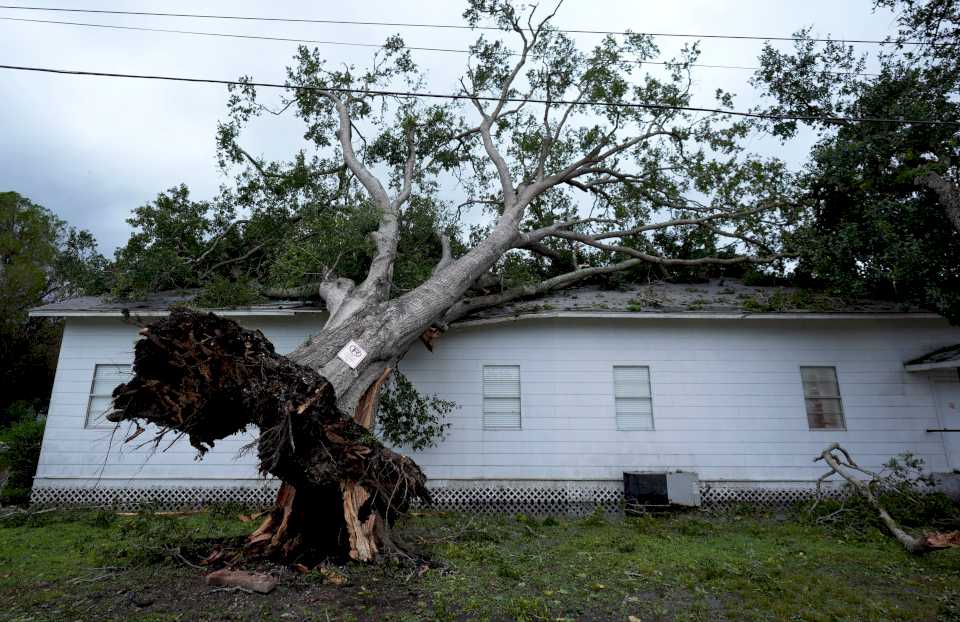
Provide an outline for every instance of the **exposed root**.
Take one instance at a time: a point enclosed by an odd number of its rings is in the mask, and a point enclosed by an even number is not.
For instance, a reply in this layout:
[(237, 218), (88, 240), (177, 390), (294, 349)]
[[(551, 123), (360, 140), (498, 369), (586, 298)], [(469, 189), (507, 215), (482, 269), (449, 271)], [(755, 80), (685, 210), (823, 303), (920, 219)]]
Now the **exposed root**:
[(377, 390), (390, 371), (385, 371), (362, 399), (357, 413), (360, 423), (338, 409), (332, 388), (320, 374), (278, 355), (263, 334), (214, 315), (178, 310), (143, 330), (135, 349), (134, 378), (114, 391), (114, 412), (108, 416), (113, 421), (129, 420), (154, 424), (160, 428), (152, 442), (158, 444), (170, 432), (186, 435), (201, 455), (223, 438), (255, 425), (260, 431), (257, 448), (261, 473), (270, 473), (283, 481), (275, 507), (248, 539), (245, 550), (247, 556), (265, 556), (294, 563), (303, 559), (315, 562), (331, 556), (373, 561), (383, 549), (381, 539), (388, 525), (416, 499), (430, 502), (423, 473), (413, 461), (384, 447), (363, 424), (371, 425)]

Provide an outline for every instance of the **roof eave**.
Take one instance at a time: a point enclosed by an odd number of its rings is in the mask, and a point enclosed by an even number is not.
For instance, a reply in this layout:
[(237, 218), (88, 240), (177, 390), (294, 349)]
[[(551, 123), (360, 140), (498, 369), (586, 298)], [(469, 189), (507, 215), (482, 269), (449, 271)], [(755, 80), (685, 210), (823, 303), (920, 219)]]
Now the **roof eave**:
[(944, 369), (955, 369), (960, 368), (960, 360), (952, 360), (930, 363), (904, 364), (905, 371), (910, 372), (915, 372), (930, 371)]
[[(907, 319), (913, 320), (928, 319), (943, 319), (938, 314), (923, 312), (908, 313), (898, 312), (797, 313), (744, 313), (690, 312), (617, 312), (577, 311), (553, 311), (484, 318), (468, 319), (456, 322), (452, 326), (472, 326), (541, 319), (596, 319), (651, 320), (676, 319), (691, 320), (826, 320)], [(313, 308), (281, 309), (202, 309), (225, 316), (291, 316), (301, 314), (325, 313), (325, 309)], [(76, 317), (109, 318), (125, 317), (121, 310), (61, 310), (45, 309), (41, 307), (29, 310), (29, 317)], [(151, 309), (147, 310), (130, 310), (129, 315), (143, 317), (164, 317), (169, 314), (169, 310)]]
[[(308, 313), (325, 313), (324, 309), (202, 309), (202, 311), (215, 313), (219, 315), (236, 317), (245, 316), (291, 316)], [(29, 310), (29, 317), (62, 317), (117, 318), (126, 317), (121, 310), (106, 310), (102, 311), (84, 310), (45, 310), (40, 308)], [(168, 310), (131, 310), (128, 316), (149, 317), (164, 317), (170, 314)]]

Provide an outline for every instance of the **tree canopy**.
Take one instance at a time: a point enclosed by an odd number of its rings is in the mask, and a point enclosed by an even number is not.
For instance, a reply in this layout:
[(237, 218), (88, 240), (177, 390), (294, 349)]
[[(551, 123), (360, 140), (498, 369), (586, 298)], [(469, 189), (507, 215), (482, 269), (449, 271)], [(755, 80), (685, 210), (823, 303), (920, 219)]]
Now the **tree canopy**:
[[(742, 146), (752, 127), (722, 112), (703, 114), (681, 109), (692, 104), (690, 68), (700, 55), (696, 45), (687, 48), (655, 76), (644, 63), (660, 53), (650, 36), (608, 37), (587, 51), (549, 24), (552, 13), (501, 2), (474, 1), (463, 14), (469, 24), (496, 23), (504, 37), (478, 36), (460, 84), (448, 86), (458, 99), (437, 99), (404, 93), (426, 91), (427, 78), (397, 35), (388, 39), (369, 67), (329, 65), (318, 50), (301, 47), (287, 70), (288, 91), (277, 98), (260, 92), (248, 77), (230, 91), (227, 116), (217, 130), (220, 166), (233, 180), (214, 202), (192, 201), (184, 187), (173, 188), (136, 212), (129, 222), (138, 230), (118, 255), (116, 294), (123, 295), (170, 287), (205, 286), (215, 297), (313, 294), (327, 275), (362, 281), (379, 253), (375, 238), (391, 201), (400, 203), (393, 224), (399, 232), (391, 279), (391, 295), (399, 295), (425, 282), (448, 244), (454, 257), (465, 252), (492, 231), (508, 203), (523, 198), (522, 229), (531, 239), (506, 253), (481, 282), (502, 289), (544, 282), (580, 267), (604, 268), (599, 276), (626, 260), (626, 278), (640, 279), (742, 272), (745, 265), (778, 260), (796, 212), (789, 201), (791, 177), (779, 160), (747, 153)], [(287, 160), (267, 160), (245, 141), (245, 128), (283, 114), (296, 116), (303, 124), (302, 147)], [(733, 96), (719, 91), (715, 104), (721, 111), (733, 108)]]
[[(797, 272), (849, 293), (902, 299), (938, 310), (954, 322), (960, 321), (960, 92), (960, 4), (954, 0), (878, 0), (877, 10), (895, 9), (899, 30), (875, 57), (860, 55), (839, 40), (820, 45), (810, 39), (809, 29), (801, 32), (793, 53), (780, 52), (768, 44), (761, 57), (761, 69), (754, 78), (755, 85), (763, 87), (774, 103), (765, 112), (813, 117), (838, 116), (904, 120), (890, 123), (811, 122), (821, 135), (799, 180), (799, 193), (812, 211), (812, 219), (797, 246), (801, 258)], [(764, 123), (770, 132), (785, 139), (794, 137), (802, 124), (794, 120)], [(946, 124), (912, 123), (908, 120), (938, 120)]]
[(0, 197), (0, 353), (0, 418), (14, 401), (23, 400), (36, 404), (47, 401), (52, 382), (59, 342), (59, 324), (45, 320), (27, 318), (28, 309), (43, 303), (72, 296), (104, 291), (107, 283), (107, 260), (97, 252), (95, 239), (88, 231), (73, 229), (49, 211), (15, 192), (1, 192)]

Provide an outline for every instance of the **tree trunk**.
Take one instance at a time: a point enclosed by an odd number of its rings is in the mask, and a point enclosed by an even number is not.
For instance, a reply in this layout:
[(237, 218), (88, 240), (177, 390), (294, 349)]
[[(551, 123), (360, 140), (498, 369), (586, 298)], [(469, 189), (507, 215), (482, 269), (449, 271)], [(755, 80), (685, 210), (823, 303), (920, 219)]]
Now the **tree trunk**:
[(235, 321), (179, 309), (144, 330), (135, 350), (134, 378), (114, 391), (113, 421), (143, 421), (160, 426), (157, 443), (168, 433), (185, 434), (201, 454), (221, 439), (254, 425), (260, 430), (256, 443), (260, 470), (282, 480), (275, 508), (247, 541), (247, 554), (310, 565), (332, 556), (367, 561), (399, 551), (389, 538), (389, 525), (416, 499), (429, 502), (425, 476), (413, 461), (384, 447), (369, 431), (378, 390), (390, 371), (382, 369), (358, 401), (359, 408), (349, 416), (340, 408), (333, 385), (322, 374), (278, 355), (260, 331), (242, 329)]

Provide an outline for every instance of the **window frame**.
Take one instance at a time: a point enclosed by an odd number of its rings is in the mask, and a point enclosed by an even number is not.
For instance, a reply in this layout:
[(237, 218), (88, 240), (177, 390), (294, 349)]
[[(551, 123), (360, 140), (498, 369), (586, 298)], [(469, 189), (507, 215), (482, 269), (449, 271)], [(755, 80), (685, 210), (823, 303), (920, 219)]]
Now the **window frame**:
[[(826, 431), (847, 431), (845, 412), (837, 365), (819, 364), (804, 364), (799, 366), (804, 411), (807, 418), (808, 430), (817, 432)], [(839, 417), (840, 425), (836, 427), (813, 427), (811, 419), (811, 414), (809, 408), (810, 400), (836, 400), (839, 407)], [(836, 389), (836, 395), (825, 396), (823, 395), (812, 396), (808, 395), (807, 383), (804, 377), (804, 369), (827, 369), (832, 370)]]
[[(652, 387), (652, 366), (648, 364), (626, 363), (620, 363), (611, 365), (611, 371), (613, 402), (614, 420), (616, 430), (624, 432), (647, 432), (656, 430), (656, 425), (653, 394)], [(650, 409), (650, 423), (649, 427), (634, 428), (621, 426), (620, 418), (617, 411), (617, 405), (618, 399), (645, 399), (649, 401)], [(641, 368), (646, 369), (647, 377), (647, 396), (634, 398), (617, 396), (617, 382), (616, 377), (618, 368)]]
[[(522, 371), (520, 363), (482, 363), (481, 366), (481, 426), (484, 431), (517, 431), (523, 429), (523, 406)], [(487, 399), (515, 399), (511, 397), (503, 398), (505, 397), (487, 396), (487, 385), (485, 377), (487, 368), (515, 368), (517, 373), (517, 392), (516, 396), (517, 406), (517, 421), (516, 425), (504, 426), (506, 425), (490, 425), (487, 421)]]
[[(133, 374), (132, 364), (128, 363), (94, 363), (93, 370), (84, 416), (83, 429), (100, 430), (113, 428), (114, 424), (108, 421), (102, 416), (92, 415), (91, 410), (93, 399), (107, 397), (112, 399), (112, 392), (116, 385), (110, 388), (110, 394), (95, 393), (97, 381), (97, 372), (98, 368), (110, 367), (117, 368), (126, 368), (129, 372), (131, 378)], [(95, 422), (95, 419), (99, 419), (100, 423)]]

